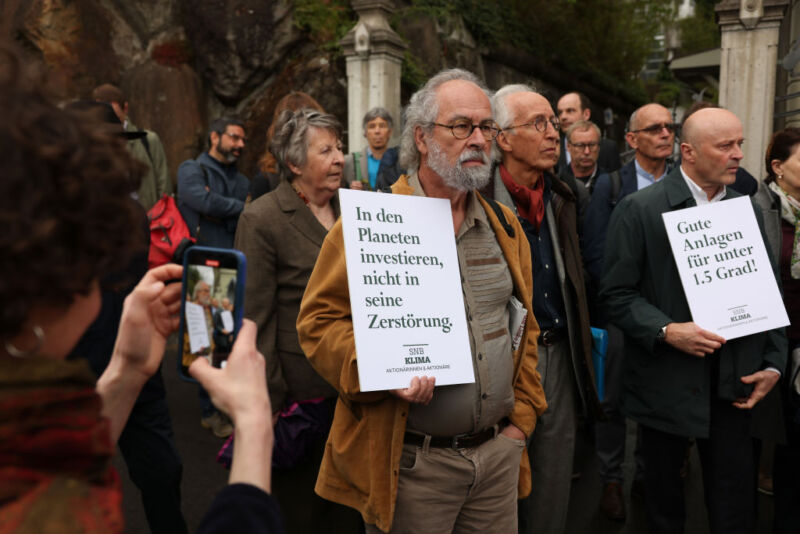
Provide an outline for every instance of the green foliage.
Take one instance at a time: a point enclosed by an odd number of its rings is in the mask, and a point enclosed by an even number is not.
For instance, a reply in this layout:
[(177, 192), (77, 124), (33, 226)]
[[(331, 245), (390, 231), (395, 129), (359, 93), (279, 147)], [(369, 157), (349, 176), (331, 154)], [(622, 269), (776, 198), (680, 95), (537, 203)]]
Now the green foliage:
[(679, 57), (720, 47), (721, 36), (719, 28), (715, 20), (713, 11), (709, 14), (698, 10), (695, 16), (678, 21), (678, 25), (681, 45), (677, 53)]
[(652, 48), (653, 38), (674, 14), (673, 0), (411, 0), (410, 4), (396, 15), (402, 17), (420, 13), (435, 17), (443, 26), (451, 17), (460, 16), (480, 47), (508, 46), (524, 50), (540, 58), (543, 62), (556, 65), (580, 77), (594, 82), (637, 102), (645, 96), (637, 76)]
[(339, 40), (357, 23), (357, 17), (348, 0), (294, 0), (294, 24), (300, 29), (308, 33), (311, 40), (322, 49), (331, 51), (339, 50)]
[(662, 67), (656, 80), (647, 86), (649, 96), (648, 100), (656, 102), (668, 108), (680, 103), (681, 97), (685, 92), (685, 84), (676, 79), (665, 63)]
[(412, 92), (417, 90), (426, 82), (428, 78), (423, 69), (418, 58), (407, 49), (404, 54), (401, 71), (401, 83), (410, 88)]

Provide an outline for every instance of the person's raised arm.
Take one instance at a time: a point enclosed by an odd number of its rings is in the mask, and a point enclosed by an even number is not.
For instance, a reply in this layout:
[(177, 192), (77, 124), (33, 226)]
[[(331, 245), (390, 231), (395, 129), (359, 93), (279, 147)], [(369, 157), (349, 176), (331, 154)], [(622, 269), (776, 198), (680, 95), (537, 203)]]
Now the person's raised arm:
[(190, 374), (199, 381), (209, 394), (214, 405), (231, 417), (235, 426), (235, 444), (229, 480), (230, 484), (240, 483), (249, 484), (270, 493), (271, 485), (271, 463), (273, 442), (272, 413), (267, 388), (264, 357), (256, 349), (256, 327), (255, 322), (245, 319), (224, 369), (213, 368), (204, 358), (198, 358), (189, 368)]
[(125, 300), (117, 338), (109, 364), (97, 382), (97, 391), (103, 401), (103, 415), (111, 419), (111, 441), (116, 442), (124, 427), (134, 403), (147, 379), (157, 371), (163, 357), (167, 337), (178, 328), (179, 320), (181, 283), (166, 285), (168, 281), (182, 278), (182, 267), (173, 263), (149, 270)]

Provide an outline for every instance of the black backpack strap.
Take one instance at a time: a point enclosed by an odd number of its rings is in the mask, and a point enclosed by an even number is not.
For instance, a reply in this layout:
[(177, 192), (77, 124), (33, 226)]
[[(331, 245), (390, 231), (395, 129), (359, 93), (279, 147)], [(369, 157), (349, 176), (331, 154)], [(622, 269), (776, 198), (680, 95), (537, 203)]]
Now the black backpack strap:
[(609, 202), (611, 207), (615, 207), (619, 200), (620, 193), (621, 187), (621, 177), (618, 170), (616, 170), (609, 174), (610, 180), (610, 198)]
[(149, 140), (147, 139), (147, 135), (142, 136), (144, 137), (139, 138), (139, 140), (142, 144), (145, 149), (146, 152), (152, 168), (154, 164), (152, 156), (150, 150)]
[(497, 217), (500, 223), (503, 227), (509, 237), (514, 238), (515, 236), (515, 232), (513, 228), (507, 221), (501, 207), (497, 201), (491, 198), (483, 197), (487, 202)]

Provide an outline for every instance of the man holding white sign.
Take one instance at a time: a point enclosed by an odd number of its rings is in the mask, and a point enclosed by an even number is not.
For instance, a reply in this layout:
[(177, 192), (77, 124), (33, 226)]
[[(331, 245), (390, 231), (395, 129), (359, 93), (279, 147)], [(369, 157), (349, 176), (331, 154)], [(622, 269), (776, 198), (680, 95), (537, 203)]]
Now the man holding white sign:
[(693, 114), (684, 124), (681, 148), (682, 164), (657, 183), (624, 198), (613, 212), (609, 227), (600, 299), (606, 303), (610, 320), (626, 334), (626, 356), (624, 373), (623, 412), (640, 424), (645, 468), (646, 506), (651, 533), (682, 531), (685, 518), (683, 488), (679, 473), (689, 437), (696, 437), (703, 470), (705, 497), (712, 533), (753, 533), (755, 526), (755, 471), (749, 412), (775, 385), (786, 362), (786, 339), (782, 329), (768, 330), (728, 340), (694, 323), (670, 246), (662, 214), (741, 196), (726, 186), (733, 183), (742, 156), (742, 123), (731, 112), (721, 109), (704, 109)]
[[(382, 354), (356, 354), (352, 307), (364, 305), (350, 299), (341, 219), (328, 234), (303, 298), (297, 325), (301, 346), (315, 369), (339, 391), (336, 412), (315, 491), (323, 497), (360, 510), (369, 531), (447, 533), (455, 531), (516, 532), (516, 499), (530, 493), (530, 470), (524, 444), (546, 406), (536, 363), (536, 338), (540, 331), (531, 311), (531, 264), (529, 247), (518, 221), (509, 209), (488, 202), (474, 191), (487, 183), (490, 175), (489, 151), (497, 132), (487, 92), (473, 74), (456, 68), (436, 75), (412, 97), (408, 107), (401, 146), (401, 166), (416, 171), (399, 179), (392, 188), (393, 193), (448, 199), (453, 222), (440, 231), (455, 238), (469, 342), (469, 351), (475, 382), (434, 388), (435, 380), (427, 376), (414, 377), (406, 389), (362, 392), (359, 379), (359, 365), (368, 359), (381, 358)], [(512, 309), (516, 298), (527, 313), (517, 347), (512, 337)], [(394, 306), (403, 287), (392, 287), (392, 299), (372, 299), (368, 305)], [(394, 254), (411, 254), (416, 240), (403, 238)], [(392, 323), (392, 328), (408, 328), (409, 336), (420, 335), (418, 322)], [(403, 286), (391, 273), (378, 273), (381, 285)]]

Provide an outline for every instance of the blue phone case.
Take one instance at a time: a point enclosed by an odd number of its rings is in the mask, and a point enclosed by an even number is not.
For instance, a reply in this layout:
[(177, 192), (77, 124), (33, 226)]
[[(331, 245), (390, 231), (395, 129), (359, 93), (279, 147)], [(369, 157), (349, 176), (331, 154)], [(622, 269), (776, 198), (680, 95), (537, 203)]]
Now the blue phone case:
[(190, 255), (206, 252), (210, 255), (231, 255), (237, 258), (235, 300), (233, 312), (234, 324), (234, 341), (242, 325), (244, 302), (244, 292), (246, 277), (246, 268), (247, 264), (245, 255), (241, 251), (234, 249), (226, 249), (210, 247), (195, 246), (188, 249), (184, 255), (183, 263), (184, 267), (182, 281), (179, 337), (178, 342), (178, 355), (177, 360), (178, 374), (181, 379), (191, 382), (197, 383), (197, 381), (185, 372), (182, 364), (183, 348), (183, 340), (185, 329), (185, 312), (187, 276)]

